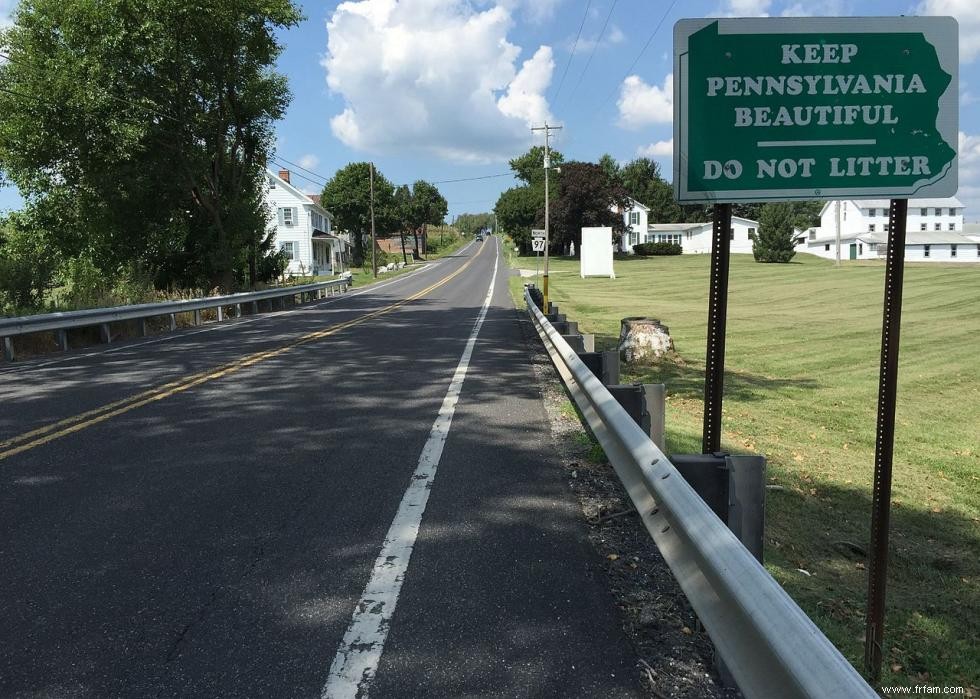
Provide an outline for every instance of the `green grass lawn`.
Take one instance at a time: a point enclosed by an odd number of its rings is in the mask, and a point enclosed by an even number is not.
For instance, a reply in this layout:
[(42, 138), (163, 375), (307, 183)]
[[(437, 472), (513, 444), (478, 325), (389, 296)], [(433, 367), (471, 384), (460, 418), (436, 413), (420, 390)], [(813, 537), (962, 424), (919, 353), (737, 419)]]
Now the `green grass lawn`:
[[(723, 430), (724, 449), (767, 455), (770, 483), (783, 487), (768, 492), (766, 567), (855, 665), (861, 667), (867, 576), (865, 559), (852, 545), (868, 550), (884, 270), (881, 262), (851, 262), (836, 270), (832, 262), (801, 254), (789, 265), (756, 264), (749, 255), (733, 255), (731, 264)], [(907, 264), (906, 268), (896, 433), (884, 683), (980, 686), (980, 265)], [(623, 316), (652, 316), (669, 326), (677, 355), (650, 367), (624, 367), (623, 381), (664, 382), (668, 387), (667, 432), (668, 452), (700, 452), (709, 259), (708, 255), (616, 260), (616, 279), (580, 279), (577, 260), (552, 259), (551, 298), (583, 331), (596, 333), (597, 347), (614, 349)], [(513, 266), (534, 270), (534, 258), (513, 258)], [(511, 294), (520, 299), (522, 279), (512, 278)]]

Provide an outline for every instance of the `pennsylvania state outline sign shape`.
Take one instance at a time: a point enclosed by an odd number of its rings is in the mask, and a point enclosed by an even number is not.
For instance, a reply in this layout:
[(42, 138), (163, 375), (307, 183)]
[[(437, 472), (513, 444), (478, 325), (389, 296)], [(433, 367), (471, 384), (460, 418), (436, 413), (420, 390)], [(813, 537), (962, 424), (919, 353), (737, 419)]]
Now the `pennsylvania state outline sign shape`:
[(958, 181), (958, 25), (953, 17), (878, 17), (870, 18), (777, 18), (680, 20), (674, 27), (674, 189), (678, 203), (709, 203), (811, 199), (944, 197), (956, 195)]

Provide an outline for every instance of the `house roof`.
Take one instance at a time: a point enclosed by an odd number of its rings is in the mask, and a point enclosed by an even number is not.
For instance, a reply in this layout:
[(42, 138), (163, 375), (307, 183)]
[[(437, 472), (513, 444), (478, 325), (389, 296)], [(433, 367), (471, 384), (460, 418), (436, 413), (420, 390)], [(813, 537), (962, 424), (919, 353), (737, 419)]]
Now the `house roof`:
[(680, 231), (688, 231), (705, 226), (709, 226), (712, 224), (703, 222), (701, 223), (677, 223), (655, 224), (648, 224), (648, 232), (654, 232), (663, 231), (667, 232)]
[(281, 186), (294, 194), (311, 206), (316, 208), (325, 215), (332, 218), (331, 214), (323, 208), (320, 202), (320, 195), (309, 195), (290, 183), (280, 177), (278, 173), (267, 168), (268, 175), (276, 181), (277, 186)]
[[(909, 231), (906, 235), (906, 245), (941, 244), (975, 244), (976, 242), (955, 231)], [(862, 232), (855, 234), (843, 234), (840, 240), (858, 240), (868, 243), (887, 243), (887, 234), (880, 232)], [(835, 242), (835, 236), (823, 236), (807, 241), (808, 244), (823, 244)]]
[[(957, 197), (950, 197), (946, 198), (932, 198), (908, 199), (908, 206), (910, 211), (916, 208), (964, 208), (963, 204)], [(881, 208), (888, 209), (890, 206), (890, 200), (884, 199), (847, 199), (839, 201), (849, 201), (854, 204), (859, 208)], [(828, 207), (834, 203), (834, 201), (826, 201), (821, 211), (821, 217), (826, 212)]]
[(632, 198), (628, 197), (628, 201), (632, 204), (632, 208), (640, 208), (649, 212), (650, 208), (646, 206), (640, 202)]

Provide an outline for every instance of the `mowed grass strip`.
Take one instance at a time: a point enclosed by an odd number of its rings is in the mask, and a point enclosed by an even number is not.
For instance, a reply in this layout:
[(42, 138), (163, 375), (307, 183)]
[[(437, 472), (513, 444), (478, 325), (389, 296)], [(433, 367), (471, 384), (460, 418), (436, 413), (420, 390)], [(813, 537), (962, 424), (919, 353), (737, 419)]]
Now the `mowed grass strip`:
[[(789, 265), (757, 264), (747, 255), (731, 256), (723, 434), (724, 448), (735, 453), (764, 453), (769, 463), (768, 491), (766, 567), (855, 665), (862, 666), (869, 538), (884, 275), (882, 262), (847, 262), (838, 270), (832, 262), (801, 254)], [(882, 684), (980, 685), (980, 265), (906, 264), (897, 412), (884, 678)], [(583, 331), (596, 333), (598, 348), (615, 348), (621, 317), (651, 315), (667, 325), (676, 344), (676, 356), (648, 367), (624, 367), (623, 381), (664, 382), (668, 388), (667, 430), (668, 452), (700, 452), (709, 262), (708, 255), (616, 260), (616, 279), (580, 279), (577, 260), (551, 259), (551, 298)], [(533, 271), (534, 258), (515, 258), (513, 265)], [(526, 279), (514, 277), (511, 288), (516, 300)]]

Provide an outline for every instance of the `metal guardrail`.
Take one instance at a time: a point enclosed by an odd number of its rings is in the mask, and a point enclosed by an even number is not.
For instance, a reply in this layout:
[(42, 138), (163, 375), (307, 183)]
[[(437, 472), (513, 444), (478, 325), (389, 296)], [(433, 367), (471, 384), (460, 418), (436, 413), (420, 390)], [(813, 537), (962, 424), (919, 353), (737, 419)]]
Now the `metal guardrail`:
[(195, 324), (200, 324), (200, 311), (214, 308), (218, 309), (218, 321), (224, 318), (223, 308), (233, 307), (236, 318), (240, 316), (242, 304), (253, 304), (253, 312), (258, 312), (258, 302), (276, 299), (284, 300), (290, 297), (318, 298), (339, 291), (344, 292), (352, 283), (348, 276), (340, 279), (309, 284), (193, 299), (34, 315), (0, 319), (0, 335), (3, 339), (5, 357), (9, 362), (15, 359), (12, 338), (21, 335), (49, 331), (58, 332), (58, 343), (64, 351), (68, 349), (67, 330), (102, 325), (104, 341), (109, 342), (111, 338), (108, 325), (114, 322), (133, 320), (141, 320), (141, 334), (146, 335), (145, 319), (153, 317), (170, 315), (171, 331), (176, 328), (176, 314), (191, 312), (195, 314)]
[(643, 522), (661, 552), (743, 694), (750, 699), (874, 698), (878, 695), (683, 478), (668, 458), (650, 439), (581, 360), (540, 311), (525, 288), (525, 300), (537, 330), (557, 370), (624, 485)]

